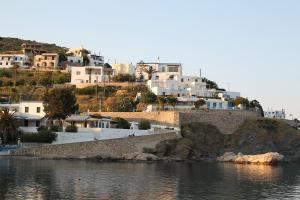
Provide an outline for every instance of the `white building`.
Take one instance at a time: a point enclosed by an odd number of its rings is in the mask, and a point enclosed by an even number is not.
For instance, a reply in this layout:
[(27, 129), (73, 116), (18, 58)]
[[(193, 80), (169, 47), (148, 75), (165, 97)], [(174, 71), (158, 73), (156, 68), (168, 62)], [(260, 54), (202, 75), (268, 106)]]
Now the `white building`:
[(136, 64), (136, 77), (145, 80), (149, 80), (149, 78), (148, 74), (144, 72), (144, 69), (148, 69), (151, 68), (157, 72), (152, 75), (152, 80), (155, 76), (157, 80), (165, 80), (169, 78), (171, 76), (182, 75), (182, 67), (181, 63), (154, 63), (156, 62), (150, 63), (145, 63), (142, 61)]
[(271, 109), (270, 111), (268, 108), (268, 110), (264, 112), (264, 117), (269, 118), (281, 119), (285, 119), (286, 117), (285, 110), (283, 109), (279, 111), (278, 110), (276, 111)]
[(14, 104), (0, 104), (0, 108), (9, 108), (11, 112), (15, 112), (15, 116), (20, 129), (24, 131), (25, 132), (37, 132), (37, 127), (41, 126), (46, 124), (44, 108), (43, 103), (42, 101), (21, 101), (20, 103)]
[(90, 128), (110, 128), (111, 126), (111, 121), (112, 121), (110, 117), (97, 117), (89, 115), (72, 115), (66, 119), (66, 122), (70, 124), (70, 125), (77, 126), (81, 131), (85, 129), (85, 128), (89, 129)]
[(232, 108), (229, 104), (229, 102), (223, 99), (205, 99), (206, 105), (208, 109), (214, 109), (225, 110), (232, 109)]
[(24, 54), (0, 54), (0, 68), (10, 68), (14, 66), (14, 65), (18, 65), (20, 67), (28, 67), (29, 65), (28, 60), (28, 56)]
[(108, 82), (110, 79), (111, 74), (112, 76), (112, 70), (111, 68), (107, 68), (103, 66), (81, 66), (75, 67), (77, 66), (72, 66), (71, 69), (71, 84), (80, 84), (87, 83), (92, 84), (90, 83)]
[(223, 92), (218, 92), (218, 97), (223, 98), (230, 99), (234, 99), (241, 96), (240, 92), (225, 91), (221, 91)]
[[(99, 54), (100, 55), (94, 54), (96, 53), (92, 54), (91, 51), (81, 47), (82, 48), (70, 48), (66, 53), (68, 61), (72, 66), (72, 62), (73, 63), (77, 65), (80, 64), (80, 65), (91, 66), (103, 66), (104, 64), (104, 57)], [(88, 58), (88, 62), (83, 59), (84, 57)]]
[(67, 56), (67, 61), (69, 64), (74, 66), (74, 65), (78, 66), (77, 65), (81, 66), (83, 63), (83, 57), (77, 56)]
[[(179, 97), (185, 96), (185, 97), (189, 96), (200, 97), (211, 97), (216, 93), (216, 89), (207, 89), (206, 83), (202, 81), (201, 77), (193, 76), (188, 76), (174, 75), (166, 76), (165, 74), (162, 76), (155, 75), (152, 79), (147, 81), (147, 84), (151, 91), (157, 95), (173, 95)], [(163, 73), (158, 73), (161, 74)]]
[(121, 74), (131, 74), (131, 75), (135, 74), (135, 66), (132, 64), (128, 64), (116, 63), (118, 64), (113, 64), (112, 67), (115, 72), (116, 75)]

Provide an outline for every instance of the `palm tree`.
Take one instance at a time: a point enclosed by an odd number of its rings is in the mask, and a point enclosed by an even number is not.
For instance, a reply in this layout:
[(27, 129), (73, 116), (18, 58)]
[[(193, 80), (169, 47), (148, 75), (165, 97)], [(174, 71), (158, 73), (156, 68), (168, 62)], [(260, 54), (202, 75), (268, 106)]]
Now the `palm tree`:
[(142, 72), (145, 72), (148, 76), (148, 80), (151, 80), (152, 79), (152, 75), (157, 72), (152, 66), (149, 66), (148, 69), (145, 65), (142, 70), (144, 71)]
[(0, 110), (0, 133), (3, 138), (3, 142), (6, 143), (16, 140), (16, 136), (17, 130), (16, 123), (15, 112), (10, 112), (9, 108), (4, 108)]

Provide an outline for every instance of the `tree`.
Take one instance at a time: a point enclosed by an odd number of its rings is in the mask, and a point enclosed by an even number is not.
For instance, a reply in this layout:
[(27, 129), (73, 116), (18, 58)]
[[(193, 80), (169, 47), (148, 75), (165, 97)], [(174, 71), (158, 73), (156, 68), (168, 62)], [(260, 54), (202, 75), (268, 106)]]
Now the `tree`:
[(116, 97), (108, 97), (104, 102), (103, 104), (104, 108), (105, 111), (108, 112), (112, 112), (117, 111), (117, 106)]
[(195, 103), (194, 101), (194, 105), (196, 109), (198, 109), (202, 106), (206, 104), (206, 103), (204, 99), (198, 99)]
[(152, 79), (152, 75), (157, 72), (152, 66), (148, 66), (148, 69), (145, 65), (142, 70), (144, 71), (142, 72), (145, 72), (148, 76), (148, 80), (151, 80)]
[(240, 97), (238, 97), (233, 100), (233, 105), (236, 106), (242, 105), (242, 106), (247, 108), (248, 110), (249, 106), (249, 100), (246, 98)]
[(176, 97), (173, 96), (170, 96), (166, 97), (166, 102), (173, 107), (174, 111), (175, 109), (176, 104), (177, 106), (178, 100)]
[(249, 104), (249, 107), (252, 108), (253, 108), (257, 111), (258, 111), (261, 116), (264, 117), (264, 112), (262, 107), (260, 103), (256, 100), (252, 100)]
[(64, 87), (65, 88), (54, 88), (49, 91), (46, 91), (46, 92), (43, 98), (44, 110), (44, 111), (49, 119), (56, 119), (63, 120), (70, 115), (75, 113), (78, 109), (78, 105), (76, 102), (76, 97), (72, 88), (68, 88)]
[(84, 55), (83, 58), (83, 65), (86, 66), (90, 64), (90, 60), (88, 56), (86, 55)]
[(130, 129), (130, 123), (126, 120), (123, 118), (119, 117), (115, 117), (114, 119), (113, 117), (113, 122), (114, 120), (117, 124), (116, 123), (116, 128), (125, 129)]
[(116, 100), (117, 108), (119, 109), (116, 111), (121, 112), (132, 112), (135, 106), (133, 101), (131, 97), (129, 97), (126, 95), (117, 95)]
[(137, 104), (136, 107), (136, 111), (141, 112), (145, 111), (147, 109), (147, 105), (148, 104), (144, 103), (141, 102)]
[(3, 141), (6, 145), (6, 143), (15, 142), (17, 138), (18, 131), (17, 130), (16, 123), (15, 112), (9, 112), (11, 111), (7, 108), (4, 108), (0, 110), (0, 135), (2, 139), (3, 137)]
[(138, 125), (139, 130), (147, 130), (151, 128), (151, 125), (150, 121), (146, 120), (141, 120)]
[(158, 101), (160, 108), (160, 109), (164, 110), (164, 107), (167, 102), (166, 101), (166, 100), (165, 96), (160, 96), (158, 97)]
[(149, 91), (145, 92), (141, 94), (140, 102), (144, 103), (149, 104), (155, 103), (157, 99), (157, 97), (153, 92)]

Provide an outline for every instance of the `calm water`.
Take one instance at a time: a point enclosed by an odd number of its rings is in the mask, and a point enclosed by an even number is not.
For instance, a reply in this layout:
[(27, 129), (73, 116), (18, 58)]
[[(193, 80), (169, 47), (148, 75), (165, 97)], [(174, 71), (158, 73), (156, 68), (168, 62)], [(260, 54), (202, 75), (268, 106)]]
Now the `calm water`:
[(128, 199), (145, 200), (199, 199), (300, 199), (300, 165), (287, 165), (274, 167), (266, 166), (224, 164), (182, 163), (102, 163), (83, 161), (47, 160), (42, 160), (26, 158), (0, 158), (0, 199), (95, 199)]

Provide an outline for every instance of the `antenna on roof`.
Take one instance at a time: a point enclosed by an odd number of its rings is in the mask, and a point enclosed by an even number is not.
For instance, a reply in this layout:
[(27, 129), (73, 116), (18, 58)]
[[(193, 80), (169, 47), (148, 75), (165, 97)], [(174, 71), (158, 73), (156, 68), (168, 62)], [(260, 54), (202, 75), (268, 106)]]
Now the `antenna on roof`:
[(159, 64), (160, 60), (160, 57), (159, 56), (157, 58)]

